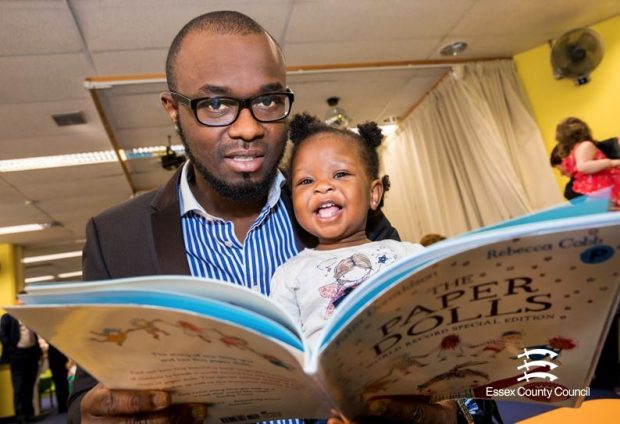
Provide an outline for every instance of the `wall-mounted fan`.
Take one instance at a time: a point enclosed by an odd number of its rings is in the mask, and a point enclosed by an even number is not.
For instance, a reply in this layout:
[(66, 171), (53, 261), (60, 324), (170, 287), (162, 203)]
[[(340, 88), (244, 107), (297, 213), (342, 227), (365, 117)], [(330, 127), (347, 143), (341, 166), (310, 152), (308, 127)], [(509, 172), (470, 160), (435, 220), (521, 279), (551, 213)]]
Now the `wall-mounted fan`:
[(558, 79), (566, 77), (573, 79), (578, 86), (589, 82), (589, 75), (598, 65), (602, 61), (604, 50), (602, 40), (598, 33), (590, 29), (582, 28), (578, 28), (570, 31), (564, 34), (552, 43), (551, 60), (554, 76)]

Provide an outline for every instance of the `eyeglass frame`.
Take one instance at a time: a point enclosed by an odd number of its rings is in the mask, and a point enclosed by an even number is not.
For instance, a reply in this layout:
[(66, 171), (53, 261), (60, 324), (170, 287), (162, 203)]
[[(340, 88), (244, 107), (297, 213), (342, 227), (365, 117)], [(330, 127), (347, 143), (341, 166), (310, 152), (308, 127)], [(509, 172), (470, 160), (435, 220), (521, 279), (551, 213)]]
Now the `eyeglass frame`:
[[(247, 108), (252, 116), (257, 122), (266, 123), (270, 123), (277, 122), (284, 119), (290, 115), (295, 96), (293, 91), (287, 88), (286, 91), (276, 91), (263, 93), (243, 99), (225, 96), (211, 96), (196, 98), (191, 98), (175, 91), (169, 91), (170, 94), (173, 100), (178, 103), (182, 103), (190, 107), (197, 122), (203, 126), (212, 127), (225, 127), (235, 123), (243, 109)], [(209, 99), (224, 99), (237, 101), (239, 105), (236, 115), (230, 123), (226, 124), (207, 124), (198, 119), (197, 108), (198, 103)], [(284, 95), (289, 98), (289, 107), (287, 113), (279, 119), (265, 121), (256, 117), (250, 103), (258, 98), (275, 94)]]

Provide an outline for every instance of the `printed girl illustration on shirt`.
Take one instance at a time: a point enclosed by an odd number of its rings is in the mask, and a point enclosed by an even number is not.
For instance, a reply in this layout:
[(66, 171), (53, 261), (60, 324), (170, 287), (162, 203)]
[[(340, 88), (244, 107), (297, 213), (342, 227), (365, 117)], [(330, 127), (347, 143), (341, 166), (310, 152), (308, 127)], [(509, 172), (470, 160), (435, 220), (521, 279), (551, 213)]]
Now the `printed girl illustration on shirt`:
[(329, 318), (338, 304), (355, 288), (368, 279), (371, 274), (373, 269), (370, 259), (365, 254), (353, 254), (353, 255), (340, 261), (334, 268), (334, 277), (336, 282), (319, 288), (320, 297), (331, 299), (324, 313), (325, 318)]

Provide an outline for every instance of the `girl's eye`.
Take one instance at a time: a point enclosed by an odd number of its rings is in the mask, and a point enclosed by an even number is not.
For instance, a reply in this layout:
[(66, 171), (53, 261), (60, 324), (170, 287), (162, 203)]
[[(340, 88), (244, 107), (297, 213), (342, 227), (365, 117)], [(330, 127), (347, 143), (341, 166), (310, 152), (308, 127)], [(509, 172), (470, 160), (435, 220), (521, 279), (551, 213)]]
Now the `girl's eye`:
[(334, 174), (334, 178), (342, 178), (350, 174), (346, 173), (348, 172), (343, 171), (339, 171)]
[(313, 181), (309, 178), (305, 178), (300, 180), (299, 180), (297, 184), (298, 186), (303, 185), (307, 185), (311, 183)]

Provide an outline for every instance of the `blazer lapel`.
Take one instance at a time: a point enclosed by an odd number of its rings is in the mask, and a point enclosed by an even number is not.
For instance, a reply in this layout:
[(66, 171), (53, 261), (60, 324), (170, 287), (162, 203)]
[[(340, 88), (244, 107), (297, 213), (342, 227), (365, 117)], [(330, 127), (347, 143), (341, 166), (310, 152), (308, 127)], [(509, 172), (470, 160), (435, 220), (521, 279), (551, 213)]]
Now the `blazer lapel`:
[(180, 167), (175, 174), (164, 187), (162, 191), (156, 196), (151, 204), (153, 210), (151, 218), (151, 222), (155, 248), (159, 263), (160, 270), (162, 274), (191, 275), (186, 256), (180, 214), (180, 208), (178, 196), (178, 183), (182, 168)]

